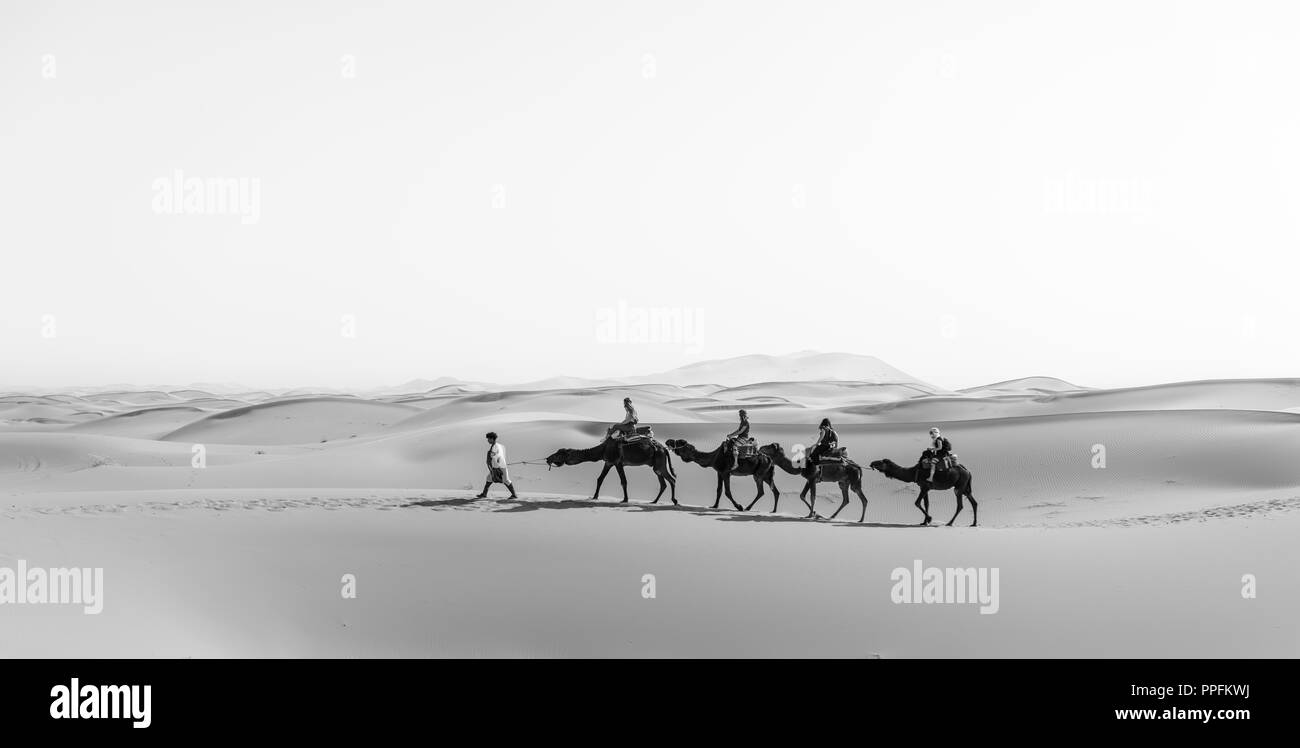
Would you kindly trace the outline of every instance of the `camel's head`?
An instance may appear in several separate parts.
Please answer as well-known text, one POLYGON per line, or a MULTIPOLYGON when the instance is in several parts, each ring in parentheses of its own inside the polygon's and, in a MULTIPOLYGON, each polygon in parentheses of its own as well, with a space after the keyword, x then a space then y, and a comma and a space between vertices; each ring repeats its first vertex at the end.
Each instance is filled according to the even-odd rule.
POLYGON ((762 454, 772 458, 785 455, 780 443, 773 443, 759 447, 758 451, 762 454))
POLYGON ((691 446, 685 439, 667 439, 664 443, 667 448, 676 454, 681 455, 682 451, 688 451, 691 446))
POLYGON ((883 473, 898 466, 887 458, 873 461, 868 466, 873 470, 878 471, 883 473))
POLYGON ((573 450, 566 448, 562 448, 546 458, 546 462, 548 466, 555 467, 572 464, 568 461, 573 450))

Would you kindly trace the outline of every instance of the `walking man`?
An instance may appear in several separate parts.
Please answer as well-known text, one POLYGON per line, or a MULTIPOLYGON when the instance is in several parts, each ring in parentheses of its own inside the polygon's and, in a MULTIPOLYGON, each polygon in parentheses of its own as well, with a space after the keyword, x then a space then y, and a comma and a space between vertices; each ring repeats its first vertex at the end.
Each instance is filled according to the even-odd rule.
POLYGON ((502 483, 510 490, 510 498, 514 499, 518 498, 512 483, 509 477, 504 446, 497 441, 498 437, 495 432, 489 432, 485 435, 489 445, 486 457, 488 472, 486 482, 481 493, 473 498, 486 498, 491 485, 495 483, 502 483))

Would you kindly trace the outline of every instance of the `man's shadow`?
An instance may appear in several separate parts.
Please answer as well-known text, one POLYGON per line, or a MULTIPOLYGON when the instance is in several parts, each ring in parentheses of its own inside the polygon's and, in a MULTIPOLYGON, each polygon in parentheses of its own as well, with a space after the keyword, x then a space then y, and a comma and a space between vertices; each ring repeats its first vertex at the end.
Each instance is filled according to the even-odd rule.
POLYGON ((407 504, 402 505, 403 508, 418 507, 425 507, 437 509, 448 508, 453 508, 473 504, 476 500, 471 497, 462 497, 460 498, 438 499, 427 499, 417 500, 407 504))
POLYGON ((651 504, 632 501, 624 503, 616 499, 603 499, 599 500, 585 499, 518 500, 506 499, 499 503, 509 503, 515 505, 508 508, 495 510, 504 513, 512 513, 533 511, 545 509, 587 509, 596 508, 646 511, 687 510, 686 506, 675 506, 670 503, 651 504))

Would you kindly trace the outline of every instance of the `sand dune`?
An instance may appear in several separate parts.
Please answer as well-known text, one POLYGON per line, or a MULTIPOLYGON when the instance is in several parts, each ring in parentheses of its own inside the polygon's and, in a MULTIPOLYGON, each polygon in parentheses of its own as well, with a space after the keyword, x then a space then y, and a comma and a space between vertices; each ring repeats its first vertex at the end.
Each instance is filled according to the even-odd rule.
POLYGON ((167 392, 156 390, 145 390, 141 391, 125 390, 95 393, 85 395, 82 399, 88 402, 103 403, 123 403, 137 406, 159 404, 170 404, 181 402, 183 399, 167 392))
POLYGON ((197 389, 183 389, 170 391, 167 393, 173 397, 188 401, 210 398, 215 399, 220 399, 219 396, 213 393, 197 389))
POLYGON ((1054 377, 1035 376, 1021 378, 970 388, 959 390, 962 394, 981 396, 993 396, 1007 394, 1048 394, 1052 393, 1076 391, 1088 389, 1054 377))
POLYGON ((13 394, 0 396, 0 412, 9 407, 25 404, 34 404, 54 406, 59 406, 83 402, 78 398, 71 396, 46 396, 13 394))
POLYGON ((849 657, 1297 657, 1300 651, 1292 625, 1300 610, 1297 596, 1279 593, 1244 602, 1237 590, 1244 570, 1285 585, 1300 558, 1294 539, 1300 528, 1300 512, 1250 513, 1179 523, 995 530, 814 523, 779 517, 576 501, 565 496, 531 495, 520 501, 470 501, 466 491, 359 490, 188 490, 49 494, 47 507, 7 507, 0 528, 0 547, 36 566, 83 564, 105 569, 105 606, 98 617, 29 608, 8 611, 0 657, 849 657), (916 558, 932 564, 999 568, 1002 578, 999 614, 983 617, 971 606, 909 606, 890 603, 891 570, 916 558), (341 599, 338 582, 344 573, 359 580, 359 600, 341 599), (639 596, 644 574, 656 575, 657 599, 639 596))
MULTIPOLYGON (((75 548, 112 570, 120 606, 93 631, 72 618, 17 617, 5 651, 45 652, 59 631, 98 656, 119 655, 723 654, 1074 655, 1300 654, 1293 638, 1261 624, 1245 639, 1214 634, 1242 630, 1237 609, 1206 602, 1207 590, 1236 583, 1240 568, 1216 581, 1211 555, 1259 573, 1300 563, 1292 538, 1300 515, 1300 379, 1188 382, 1111 390, 1085 389, 1042 376, 947 392, 863 360, 796 356, 746 359, 765 375, 779 369, 788 377, 727 381, 739 364, 718 361, 641 382, 528 390, 448 382, 421 391, 302 396, 243 388, 237 395, 207 387, 12 394, 0 397, 0 543, 8 553, 63 560, 58 549, 75 548), (808 444, 821 417, 832 418, 853 459, 915 462, 931 424, 940 426, 973 474, 982 530, 914 530, 916 488, 866 472, 867 524, 803 522, 799 478, 779 472, 780 513, 769 492, 749 513, 708 509, 715 501, 715 472, 674 458, 680 508, 646 505, 659 488, 649 468, 627 469, 632 505, 620 508, 621 488, 613 471, 592 503, 599 463, 549 469, 539 461, 560 447, 592 447, 620 414, 627 395, 660 440, 679 438, 711 451, 734 426, 737 408, 749 410, 759 443, 808 444), (911 618, 880 595, 851 605, 853 618, 842 619, 846 589, 869 588, 918 555, 936 561, 1001 564, 1023 598, 979 634, 980 647, 945 643, 946 617, 911 618), (545 567, 589 593, 654 570, 669 580, 673 603, 658 609, 663 621, 693 634, 663 638, 641 609, 566 592, 529 575, 545 567), (333 608, 309 575, 323 563, 372 575, 373 614, 333 608), (481 486, 486 430, 500 432, 523 501, 469 499, 481 486), (1143 574, 1176 585, 1155 607, 1138 588, 1105 586, 1138 553, 1147 565, 1143 574), (410 612, 396 590, 410 583, 437 590, 457 613, 410 612), (286 576, 246 589, 209 575, 207 566, 251 574, 272 558, 286 576), (770 638, 795 609, 835 624, 817 637, 770 638), (260 612, 217 615, 207 597, 218 589, 241 611, 265 611, 248 595, 271 594, 283 602, 271 622, 260 612), (1086 613, 1117 595, 1124 596, 1133 622, 1086 613), (1050 601, 1062 578, 1084 591, 1076 606, 1050 601), (841 376, 810 380, 801 373, 837 363, 853 364, 841 376), (543 604, 523 592, 530 578, 550 595, 543 604), (603 624, 573 631, 574 610, 603 624), (1158 636, 1142 637, 1154 620, 1171 624, 1158 636), (1177 619, 1195 614, 1199 627, 1174 626, 1177 619), (351 621, 345 634, 323 620, 351 621), (200 578, 203 597, 188 593, 200 578)), ((953 515, 956 499, 948 493, 932 495, 931 512, 941 523, 953 515)), ((841 504, 834 486, 822 485, 816 507, 826 517, 841 504)), ((732 492, 743 506, 756 496, 753 480, 737 477, 732 492)), ((1300 615, 1298 607, 1271 603, 1272 615, 1300 615)), ((838 519, 856 520, 860 510, 855 498, 838 519)))
POLYGON ((534 420, 536 413, 547 413, 554 417, 567 419, 578 418, 618 420, 622 413, 621 401, 625 397, 633 397, 642 420, 648 423, 700 419, 691 410, 668 404, 669 397, 662 403, 645 399, 645 391, 635 388, 618 388, 607 390, 571 390, 476 393, 445 401, 398 424, 397 428, 406 429, 489 418, 498 424, 534 420))
POLYGON ((840 353, 801 352, 782 356, 752 355, 720 360, 706 361, 655 374, 623 378, 629 383, 664 383, 685 385, 711 383, 727 386, 736 386, 759 382, 796 381, 822 381, 843 380, 882 383, 914 384, 932 387, 874 357, 840 353))
POLYGON ((58 404, 30 403, 26 404, 0 404, 0 419, 11 424, 18 424, 26 422, 45 424, 69 425, 95 417, 94 412, 88 412, 77 406, 58 404))
MULTIPOLYGON (((659 438, 685 438, 709 450, 733 427, 736 408, 749 409, 760 442, 809 443, 821 417, 832 417, 852 454, 863 461, 884 455, 901 462, 915 459, 929 425, 940 425, 978 478, 985 520, 997 524, 1120 516, 1143 512, 1171 500, 1195 507, 1223 496, 1273 495, 1300 484, 1288 456, 1296 447, 1300 379, 1180 383, 1116 390, 1073 390, 1043 393, 1057 381, 1036 377, 944 395, 921 383, 892 384, 843 380, 768 382, 722 388, 658 383, 554 390, 480 391, 449 383, 407 402, 334 396, 289 397, 267 393, 265 402, 249 405, 197 390, 164 392, 170 405, 135 407, 129 401, 158 399, 159 391, 110 393, 116 412, 73 412, 85 404, 11 395, 0 400, 12 474, 53 467, 68 469, 39 482, 47 490, 148 487, 274 488, 313 487, 463 488, 479 480, 485 430, 500 432, 513 460, 539 459, 561 446, 591 446, 621 414, 620 399, 630 395, 659 438), (190 470, 185 444, 222 445, 204 471, 190 470), (1107 449, 1107 468, 1092 468, 1094 445, 1107 449), (44 438, 39 449, 22 450, 23 439, 44 438), (91 444, 81 437, 95 435, 120 438, 91 444), (156 469, 168 465, 180 468, 174 476, 156 469), (97 463, 95 473, 75 473, 97 463)), ((593 488, 597 466, 551 470, 522 464, 514 470, 524 490, 584 494, 593 488)), ((915 511, 901 498, 914 490, 872 475, 869 494, 891 499, 872 506, 884 519, 903 521, 915 511)), ((683 496, 691 503, 712 503, 712 474, 680 463, 683 496)), ((630 471, 632 490, 643 499, 657 487, 647 470, 630 471)), ((798 479, 783 475, 780 485, 797 489, 798 479)))
MULTIPOLYGON (((192 404, 140 409, 117 413, 82 422, 68 429, 75 432, 134 437, 144 439, 159 439, 176 430, 208 416, 212 411, 192 404)), ((191 403, 203 402, 210 404, 214 402, 206 398, 201 398, 191 403)))
MULTIPOLYGON (((974 471, 982 518, 988 526, 1121 518, 1167 509, 1194 509, 1229 500, 1255 500, 1287 494, 1300 484, 1300 464, 1290 458, 1300 447, 1300 414, 1218 410, 1127 412, 994 419, 957 423, 946 429, 962 461, 974 471), (1094 467, 1097 444, 1105 448, 1105 468, 1094 467)), ((559 447, 587 447, 600 441, 604 422, 548 419, 481 418, 417 427, 386 428, 372 419, 372 432, 321 444, 300 437, 340 427, 340 422, 232 420, 230 428, 206 418, 157 440, 50 433, 5 435, 3 453, 18 456, 7 471, 58 468, 83 469, 102 462, 97 470, 46 475, 41 491, 147 488, 327 488, 331 487, 458 488, 473 487, 482 476, 483 433, 490 428, 501 433, 512 461, 539 460, 559 447), (243 429, 256 429, 261 444, 303 445, 286 449, 228 442, 243 429), (189 444, 211 445, 206 470, 190 468, 189 444)), ((910 465, 923 447, 924 428, 913 424, 842 425, 841 441, 862 464, 884 456, 910 465)), ((512 467, 520 490, 587 495, 594 489, 599 464, 551 469, 535 464, 512 467)), ((872 521, 905 522, 918 518, 910 503, 916 489, 871 473, 866 482, 872 521)), ((696 421, 654 424, 659 438, 685 438, 705 450, 717 446, 729 425, 696 421)), ((677 461, 680 500, 696 505, 713 503, 713 473, 677 461)), ((761 424, 753 431, 760 442, 809 443, 813 430, 805 425, 761 424)), ((637 500, 651 499, 658 488, 649 469, 629 469, 630 492, 637 500)), ((777 483, 786 492, 802 487, 798 477, 781 474, 777 483)), ((737 479, 738 496, 753 497, 752 481, 737 479)), ((938 514, 953 508, 951 495, 935 497, 938 514)), ((611 476, 604 495, 617 495, 617 483, 611 476)), ((349 428, 359 428, 355 413, 349 428)))
POLYGON ((295 444, 353 438, 391 425, 419 410, 409 406, 356 399, 328 397, 311 397, 278 400, 234 409, 214 414, 168 433, 160 438, 166 441, 180 441, 225 444, 295 444))

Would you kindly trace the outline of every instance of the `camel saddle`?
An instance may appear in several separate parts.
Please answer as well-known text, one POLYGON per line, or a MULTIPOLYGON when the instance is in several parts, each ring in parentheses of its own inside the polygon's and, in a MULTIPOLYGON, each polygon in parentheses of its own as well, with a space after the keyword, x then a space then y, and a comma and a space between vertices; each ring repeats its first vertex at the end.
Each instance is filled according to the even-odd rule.
POLYGON ((933 457, 923 458, 921 462, 921 467, 924 472, 928 476, 931 464, 937 462, 936 473, 958 468, 962 466, 957 461, 955 454, 951 454, 942 460, 933 457))
POLYGON ((835 463, 847 463, 847 447, 839 447, 828 450, 818 456, 818 464, 835 463))
POLYGON ((652 440, 654 436, 651 426, 645 426, 637 425, 634 429, 632 433, 620 432, 618 439, 623 444, 645 440, 652 440))
POLYGON ((735 453, 738 458, 754 457, 757 453, 757 444, 755 439, 751 437, 739 437, 731 440, 734 446, 735 453))
POLYGON ((941 459, 944 461, 940 466, 942 468, 949 468, 959 466, 956 452, 949 452, 944 458, 939 458, 932 449, 925 449, 921 455, 921 459, 928 468, 929 462, 941 459))

